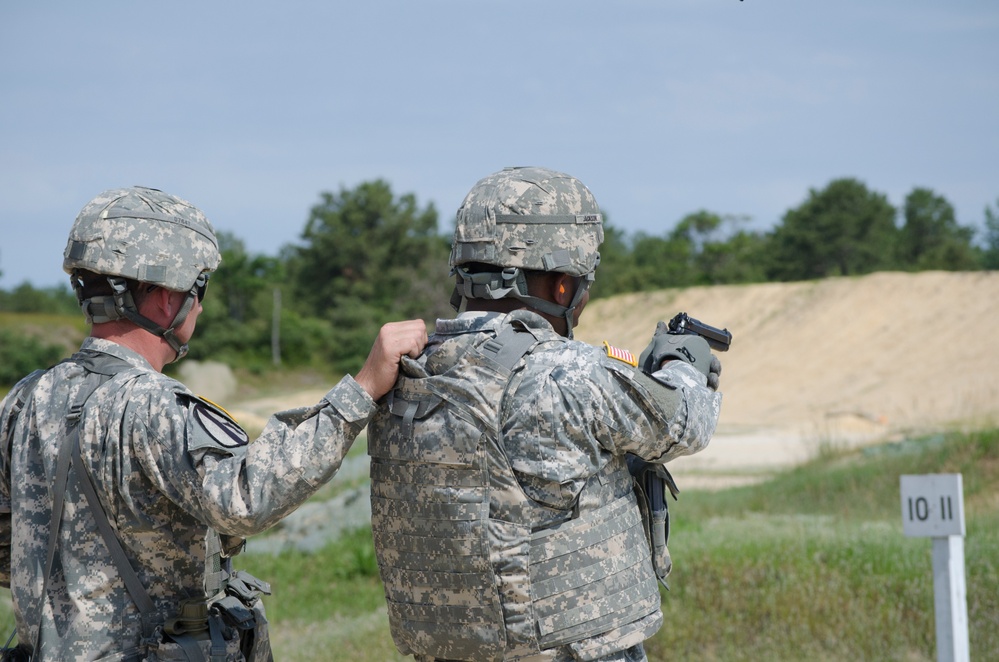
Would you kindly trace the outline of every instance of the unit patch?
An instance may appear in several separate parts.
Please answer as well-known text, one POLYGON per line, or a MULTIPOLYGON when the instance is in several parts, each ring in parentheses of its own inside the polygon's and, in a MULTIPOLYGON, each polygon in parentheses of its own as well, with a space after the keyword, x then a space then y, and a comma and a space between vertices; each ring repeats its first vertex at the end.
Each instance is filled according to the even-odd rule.
POLYGON ((633 367, 637 367, 638 361, 633 353, 625 349, 621 349, 610 345, 607 341, 603 341, 603 345, 606 351, 608 357, 621 361, 630 365, 633 367))
POLYGON ((205 399, 201 398, 194 401, 191 412, 193 418, 204 433, 220 446, 231 449, 247 445, 249 441, 248 435, 232 418, 224 409, 205 399))

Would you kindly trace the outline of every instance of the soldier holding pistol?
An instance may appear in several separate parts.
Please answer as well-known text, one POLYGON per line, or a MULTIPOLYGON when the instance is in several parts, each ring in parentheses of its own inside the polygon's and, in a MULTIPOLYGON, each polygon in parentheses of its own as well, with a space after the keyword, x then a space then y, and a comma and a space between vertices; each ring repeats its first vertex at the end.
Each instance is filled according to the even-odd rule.
POLYGON ((660 467, 669 460, 705 449, 715 429, 722 399, 717 390, 720 364, 703 337, 672 333, 662 324, 640 360, 607 344, 601 349, 572 339, 574 328, 587 303, 603 237, 601 213, 592 194, 578 179, 550 169, 508 167, 477 182, 459 208, 450 262, 456 280, 452 304, 459 313, 455 319, 441 319, 418 361, 403 357, 398 382, 370 424, 368 441, 372 464, 372 526, 395 646, 419 660, 637 661, 646 659, 643 642, 662 626, 660 598, 647 529, 627 461, 629 454, 660 467))

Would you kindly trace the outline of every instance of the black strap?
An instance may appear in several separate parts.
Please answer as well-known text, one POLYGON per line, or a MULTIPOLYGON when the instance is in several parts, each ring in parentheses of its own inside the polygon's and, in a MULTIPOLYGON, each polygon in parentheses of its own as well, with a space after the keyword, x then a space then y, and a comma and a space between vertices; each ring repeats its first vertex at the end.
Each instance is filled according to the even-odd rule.
MULTIPOLYGON (((68 482, 68 472, 73 446, 78 446, 79 434, 79 420, 84 403, 97 388, 110 378, 102 375, 98 381, 92 381, 89 389, 86 383, 71 408, 67 417, 69 429, 68 439, 60 446, 53 489, 53 505, 45 573, 42 587, 39 620, 32 647, 33 654, 37 654, 42 624, 42 615, 47 597, 48 584, 52 571, 64 506, 66 489, 68 482)), ((32 390, 37 383, 36 379, 31 385, 32 390)))
POLYGON ((143 627, 143 637, 148 640, 155 632, 155 606, 130 563, 113 528, 100 502, 91 476, 83 463, 81 455, 78 429, 76 429, 71 440, 73 465, 80 485, 102 536, 129 594, 141 614, 143 627))
POLYGON ((508 326, 495 337, 485 342, 480 346, 479 351, 507 369, 512 370, 520 360, 524 356, 530 351, 537 342, 536 338, 528 331, 519 329, 513 326, 508 326))
MULTIPOLYGON (((70 359, 100 377, 84 385, 67 414, 68 435, 60 447, 53 489, 53 506, 45 573, 43 581, 40 610, 44 609, 63 513, 68 482, 70 461, 72 461, 77 478, 95 520, 130 595, 141 613, 143 637, 147 642, 155 631, 155 607, 130 564, 120 543, 100 503, 92 477, 82 462, 79 423, 84 405, 94 392, 115 375, 132 367, 126 361, 104 355, 91 356, 81 352, 70 359)), ((36 655, 42 626, 40 618, 32 649, 36 655)), ((37 383, 37 377, 31 385, 32 390, 37 383)))

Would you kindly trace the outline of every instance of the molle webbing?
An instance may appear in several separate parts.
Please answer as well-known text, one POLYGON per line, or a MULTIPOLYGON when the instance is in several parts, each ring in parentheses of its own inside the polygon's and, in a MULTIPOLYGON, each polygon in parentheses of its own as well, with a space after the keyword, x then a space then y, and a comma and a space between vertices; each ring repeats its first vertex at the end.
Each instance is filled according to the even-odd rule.
POLYGON ((658 586, 650 571, 649 552, 642 519, 633 492, 598 510, 588 512, 555 528, 537 532, 531 537, 530 568, 532 592, 543 647, 548 648, 590 637, 629 623, 654 612, 659 606, 658 586))
POLYGON ((502 611, 489 560, 490 545, 486 528, 489 506, 486 485, 488 478, 482 466, 447 464, 398 464, 373 456, 371 465, 372 481, 372 524, 394 637, 398 648, 405 653, 419 653, 445 659, 468 659, 469 654, 479 659, 501 659, 505 644, 502 611))
POLYGON ((218 533, 214 530, 210 529, 206 538, 206 559, 205 592, 207 596, 211 598, 221 593, 226 589, 231 571, 229 564, 223 562, 221 541, 218 533))
POLYGON ((526 331, 519 331, 511 325, 502 331, 494 338, 486 341, 478 348, 479 352, 487 356, 508 370, 511 370, 532 347, 537 342, 533 335, 526 331))
MULTIPOLYGON (((489 540, 485 525, 489 512, 488 477, 479 443, 481 429, 458 416, 447 419, 448 443, 438 445, 436 437, 413 436, 414 427, 434 413, 444 416, 450 413, 439 396, 407 387, 404 397, 398 388, 392 395, 393 424, 384 435, 369 435, 372 487, 372 525, 395 643, 403 653, 418 653, 446 659, 501 658, 505 645, 503 616, 489 560, 489 540)), ((419 385, 423 381, 402 379, 403 384, 419 385)))
POLYGON ((502 660, 507 644, 507 633, 491 555, 489 476, 485 447, 496 432, 483 422, 493 419, 493 411, 509 377, 509 371, 537 341, 531 334, 508 328, 476 349, 478 370, 492 371, 494 377, 484 391, 466 388, 468 381, 447 376, 413 379, 403 376, 388 400, 389 415, 376 416, 369 434, 372 486, 372 528, 395 644, 405 654, 419 654, 442 659, 502 660))

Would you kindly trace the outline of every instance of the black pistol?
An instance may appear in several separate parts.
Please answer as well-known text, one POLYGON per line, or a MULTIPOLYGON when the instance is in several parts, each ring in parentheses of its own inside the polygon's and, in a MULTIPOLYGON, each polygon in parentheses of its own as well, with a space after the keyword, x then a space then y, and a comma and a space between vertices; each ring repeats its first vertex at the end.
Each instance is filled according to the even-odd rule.
POLYGON ((711 348, 717 351, 727 351, 730 347, 732 340, 732 334, 726 329, 720 329, 703 323, 696 319, 689 317, 686 313, 682 312, 671 319, 668 325, 668 332, 676 335, 687 334, 700 336, 706 340, 711 348))

